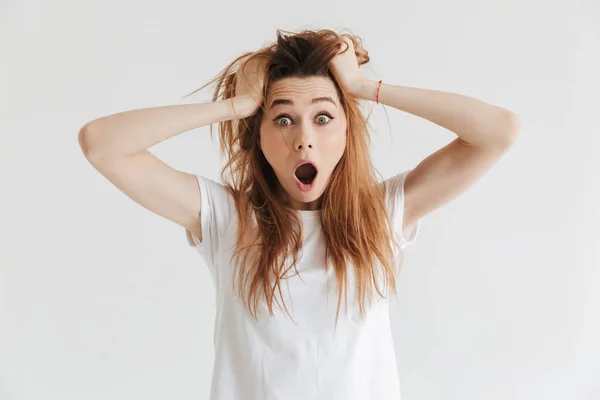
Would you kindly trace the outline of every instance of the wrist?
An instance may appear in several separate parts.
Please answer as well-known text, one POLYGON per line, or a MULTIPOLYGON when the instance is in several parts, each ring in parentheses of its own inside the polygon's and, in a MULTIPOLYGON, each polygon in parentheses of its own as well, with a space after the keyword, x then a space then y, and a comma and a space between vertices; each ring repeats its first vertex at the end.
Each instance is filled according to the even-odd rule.
POLYGON ((361 82, 356 93, 357 97, 365 100, 376 101, 376 96, 379 84, 379 82, 370 79, 366 79, 361 82))
POLYGON ((241 119, 246 118, 254 114, 261 105, 255 99, 250 96, 240 95, 242 96, 235 96, 231 98, 227 99, 229 101, 231 110, 233 115, 231 119, 241 119))

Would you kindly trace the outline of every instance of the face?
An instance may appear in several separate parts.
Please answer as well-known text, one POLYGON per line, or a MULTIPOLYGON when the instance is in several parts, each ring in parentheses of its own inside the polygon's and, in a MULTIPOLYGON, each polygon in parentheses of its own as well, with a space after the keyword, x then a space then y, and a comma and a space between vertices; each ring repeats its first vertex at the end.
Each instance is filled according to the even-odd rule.
POLYGON ((320 208, 320 199, 329 182, 332 172, 344 153, 346 142, 346 132, 347 128, 346 117, 332 81, 326 77, 312 77, 308 78, 286 78, 278 81, 272 85, 266 99, 265 108, 260 130, 260 144, 262 151, 286 193, 286 205, 297 210, 315 210, 320 208), (308 160, 317 168, 317 174, 309 190, 303 190, 296 175, 296 167, 302 159, 308 160), (312 101, 319 98, 329 98, 330 101, 324 100, 312 101))

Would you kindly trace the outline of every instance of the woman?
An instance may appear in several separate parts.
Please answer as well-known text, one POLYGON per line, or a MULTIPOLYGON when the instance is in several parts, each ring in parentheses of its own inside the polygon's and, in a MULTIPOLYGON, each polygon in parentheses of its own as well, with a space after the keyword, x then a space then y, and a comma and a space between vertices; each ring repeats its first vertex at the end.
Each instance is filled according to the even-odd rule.
POLYGON ((239 57, 211 82, 219 81, 211 103, 159 107, 130 111, 101 118, 85 125, 78 136, 85 156, 99 172, 140 205, 184 227, 191 245, 195 245, 210 269, 216 287, 215 358, 210 399, 400 399, 400 392, 389 322, 388 301, 401 265, 401 249, 415 241, 422 217, 459 196, 495 164, 515 141, 519 119, 510 111, 462 95, 392 85, 367 79, 359 67, 370 60, 358 37, 326 30, 285 35, 278 29, 275 44, 239 57), (457 138, 419 163, 416 167, 379 182, 369 156, 369 133, 358 103, 363 100, 384 104, 429 120, 456 133, 457 138), (208 124, 219 123, 221 151, 228 159, 221 175, 224 184, 168 167, 146 149, 183 132, 208 124))

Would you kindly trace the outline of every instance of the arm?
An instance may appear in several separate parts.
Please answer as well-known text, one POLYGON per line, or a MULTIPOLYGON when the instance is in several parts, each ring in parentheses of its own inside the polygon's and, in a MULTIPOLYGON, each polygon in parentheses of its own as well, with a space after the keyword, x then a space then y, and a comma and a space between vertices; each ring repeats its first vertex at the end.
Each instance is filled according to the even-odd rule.
MULTIPOLYGON (((383 83, 380 88, 379 102, 426 119, 455 133, 458 137, 420 162, 406 177, 405 186, 405 205, 403 229, 409 226, 427 214, 456 198, 470 187, 490 169, 512 145, 518 134, 519 120, 515 114, 507 110, 467 96, 446 92, 391 85, 383 83)), ((359 98, 375 101, 378 82, 371 80, 365 80, 356 94, 359 98)))
POLYGON ((78 136, 80 146, 86 158, 98 171, 131 199, 151 211, 177 223, 193 233, 201 240, 200 217, 200 193, 195 176, 172 168, 153 155, 147 149, 152 146, 186 131, 214 123, 250 115, 255 106, 250 99, 235 98, 235 108, 231 99, 206 103, 157 107, 128 111, 103 117, 85 124, 81 129, 78 136))

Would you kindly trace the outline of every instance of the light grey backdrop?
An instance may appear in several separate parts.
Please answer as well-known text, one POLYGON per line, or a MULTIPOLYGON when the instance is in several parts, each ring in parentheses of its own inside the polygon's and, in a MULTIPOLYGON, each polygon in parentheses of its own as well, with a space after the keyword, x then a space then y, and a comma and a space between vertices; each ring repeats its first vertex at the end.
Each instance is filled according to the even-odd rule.
MULTIPOLYGON (((364 68, 369 77, 393 84, 457 92, 508 108, 521 116, 522 133, 511 151, 471 190, 423 220, 418 241, 407 250, 396 303, 391 310, 403 400, 600 399, 600 343, 599 200, 598 123, 600 4, 596 1, 343 1, 241 1, 227 2, 157 1, 47 2, 3 0, 0 7, 0 400, 202 399, 208 396, 213 358, 214 292, 208 270, 197 252, 187 244, 183 228, 144 209, 119 192, 87 163, 78 145, 77 134, 84 123, 101 116, 131 109, 209 100, 207 89, 183 101, 181 97, 202 85, 241 52, 254 50, 275 39, 275 29, 329 28, 361 35, 372 62, 364 68)), ((456 135, 421 118, 379 105, 372 115, 374 163, 385 178, 413 166, 456 135)), ((153 152, 173 167, 217 180, 223 161, 205 126, 152 147, 153 152)))

